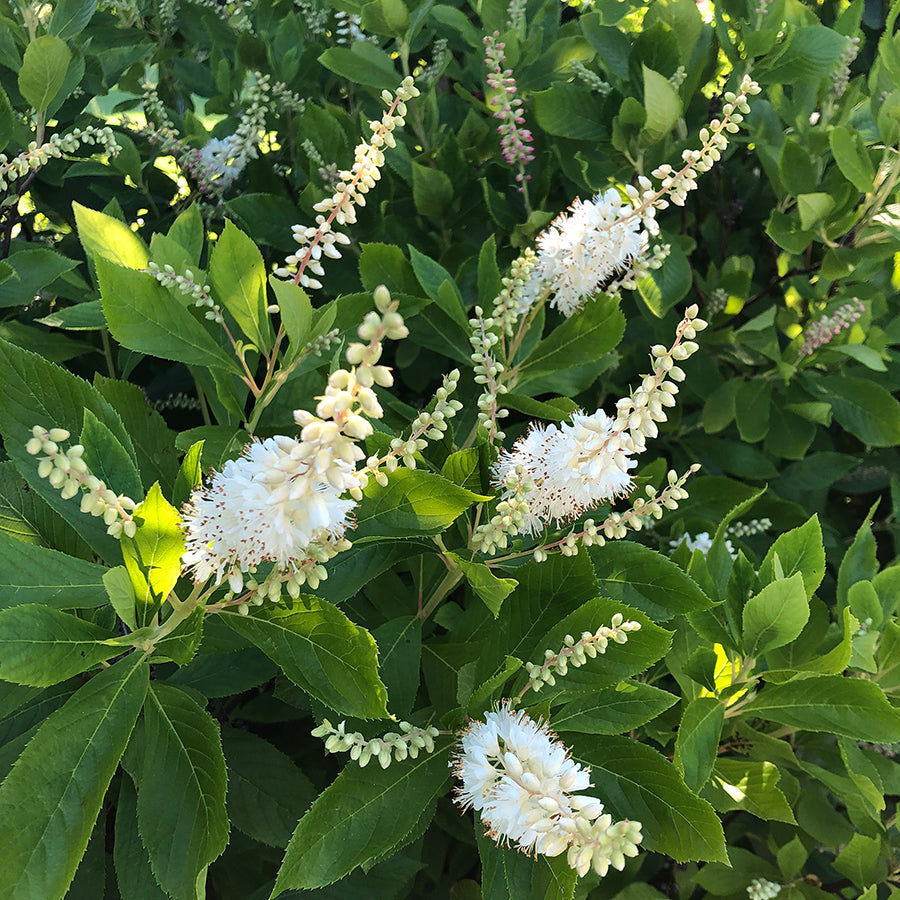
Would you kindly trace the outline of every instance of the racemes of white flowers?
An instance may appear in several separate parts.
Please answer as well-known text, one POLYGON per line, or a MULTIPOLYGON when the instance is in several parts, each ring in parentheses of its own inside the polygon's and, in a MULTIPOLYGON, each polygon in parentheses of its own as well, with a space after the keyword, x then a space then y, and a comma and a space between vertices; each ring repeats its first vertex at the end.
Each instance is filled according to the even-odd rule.
MULTIPOLYGON (((551 305, 568 318, 612 276, 629 268, 633 261, 647 255, 650 231, 643 228, 631 202, 624 202, 618 191, 612 188, 590 200, 576 199, 567 212, 559 216, 537 239, 538 261, 523 291, 523 300, 529 307, 541 292, 548 290, 552 296, 551 305)), ((628 186, 628 197, 637 201, 638 189, 628 186)))
POLYGON ((591 868, 603 877, 611 866, 621 871, 627 857, 636 856, 642 838, 640 822, 624 820, 615 823, 598 798, 580 793, 591 786, 590 769, 573 762, 566 747, 550 731, 546 722, 532 720, 524 711, 513 712, 509 701, 486 713, 484 722, 473 721, 460 738, 458 754, 451 763, 460 782, 455 799, 463 809, 476 809, 495 841, 512 843, 521 851, 553 857, 566 852, 568 865, 584 876, 591 868))
POLYGON ((555 219, 537 240, 537 262, 522 292, 524 308, 550 296, 552 306, 568 317, 576 312, 601 289, 617 293, 623 287, 633 287, 636 275, 662 264, 663 255, 649 252, 650 238, 660 233, 655 214, 673 204, 684 205, 688 192, 697 188, 697 177, 711 168, 728 145, 728 134, 737 132, 749 107, 746 97, 759 92, 760 87, 746 76, 740 84, 739 93, 725 92, 721 119, 714 119, 700 133, 701 149, 685 149, 682 154, 683 165, 679 170, 665 163, 650 173, 658 182, 658 187, 646 176, 638 176, 637 185, 625 185, 622 190, 610 188, 589 200, 576 199, 568 210, 555 219))
MULTIPOLYGON (((699 349, 693 338, 708 325, 698 317, 698 306, 691 305, 676 330, 676 337, 671 347, 657 345, 651 348, 652 372, 642 377, 641 385, 628 396, 617 401, 615 418, 600 410, 590 415, 579 413, 573 414, 570 422, 554 425, 532 424, 528 432, 509 450, 502 451, 493 469, 494 483, 505 490, 501 500, 508 500, 520 483, 527 482, 531 486, 520 499, 527 504, 528 514, 519 508, 518 522, 509 521, 507 530, 515 530, 520 534, 537 534, 551 521, 557 526, 575 519, 599 503, 629 494, 633 488, 632 469, 637 465, 632 456, 645 452, 647 438, 657 437, 659 424, 667 420, 666 407, 674 406, 679 382, 685 378, 684 372, 676 363, 688 358, 699 349), (516 484, 511 488, 506 481, 517 472, 516 484)), ((491 530, 491 540, 483 545, 484 552, 491 542, 503 546, 493 533, 497 530, 493 521, 479 529, 479 535, 491 530)))
POLYGON ((261 593, 255 580, 244 578, 264 563, 273 563, 276 578, 266 578, 265 594, 277 602, 284 581, 291 596, 296 597, 303 582, 315 587, 327 574, 319 564, 351 545, 342 537, 369 476, 356 465, 366 457, 358 442, 374 432, 370 420, 384 415, 373 388, 375 384, 388 387, 394 382, 389 368, 379 364, 383 338, 400 339, 408 332, 387 289, 381 286, 375 290, 376 311, 369 312, 357 333, 366 343, 351 343, 346 350, 351 369, 339 369, 331 374, 324 394, 317 398, 316 413, 295 409, 294 420, 302 428, 299 439, 282 435, 249 443, 239 459, 228 462, 207 487, 196 488, 184 509, 182 522, 186 548, 181 561, 198 585, 214 577, 216 585, 227 578, 232 592, 240 592, 248 579, 255 597, 261 593))

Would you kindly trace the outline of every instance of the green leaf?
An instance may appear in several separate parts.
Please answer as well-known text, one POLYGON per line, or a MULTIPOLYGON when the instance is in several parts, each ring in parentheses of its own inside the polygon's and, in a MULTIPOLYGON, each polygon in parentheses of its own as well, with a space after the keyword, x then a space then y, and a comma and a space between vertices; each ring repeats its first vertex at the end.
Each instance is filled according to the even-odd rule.
POLYGON ((26 48, 21 68, 18 74, 18 87, 24 98, 38 112, 44 111, 63 86, 71 57, 70 51, 64 41, 54 35, 44 35, 31 41, 26 48))
POLYGON ((737 426, 742 440, 749 443, 754 443, 764 439, 769 430, 770 420, 770 407, 772 396, 772 383, 756 378, 739 384, 734 399, 734 407, 737 426))
POLYGON ((318 57, 318 62, 328 70, 353 83, 372 87, 378 89, 395 89, 400 81, 400 77, 394 68, 388 55, 367 42, 357 41, 351 49, 341 47, 330 47, 318 57))
POLYGON ((420 677, 422 621, 416 616, 400 616, 384 623, 373 630, 372 634, 379 649, 380 675, 387 688, 391 714, 399 717, 408 716, 412 710, 419 687, 420 677))
POLYGON ((696 792, 706 783, 709 778, 718 754, 719 742, 724 721, 725 705, 715 697, 701 697, 692 701, 685 706, 675 743, 674 764, 682 773, 686 786, 696 792))
POLYGON ((811 229, 825 218, 835 206, 834 198, 830 194, 822 192, 799 194, 797 200, 801 228, 805 231, 811 229))
POLYGON ((157 480, 165 490, 171 490, 178 468, 173 432, 168 429, 161 415, 151 407, 144 392, 138 385, 105 377, 96 372, 93 385, 117 411, 134 442, 143 485, 148 488, 157 480))
POLYGON ((409 245, 410 259, 414 273, 426 295, 433 300, 452 321, 461 328, 468 338, 470 328, 459 289, 449 272, 442 266, 416 249, 413 245, 409 245), (450 286, 449 292, 444 290, 445 284, 450 286))
POLYGON ((364 492, 364 499, 356 509, 356 527, 353 533, 354 544, 361 539, 409 537, 440 533, 473 503, 487 498, 469 491, 438 475, 424 471, 401 468, 391 474, 387 487, 381 487, 372 478, 364 492))
POLYGON ((661 267, 651 270, 637 282, 639 294, 650 311, 658 318, 662 318, 673 306, 684 298, 690 289, 692 277, 690 264, 684 252, 677 244, 673 243, 668 254, 661 267))
POLYGON ((677 696, 648 684, 626 681, 614 687, 601 689, 587 697, 568 702, 553 714, 553 726, 555 730, 602 734, 622 734, 650 721, 678 702, 677 696))
POLYGON ((783 576, 787 578, 799 572, 802 576, 807 597, 811 597, 821 582, 825 571, 825 554, 823 545, 822 532, 817 515, 813 515, 806 523, 779 536, 769 549, 759 569, 760 580, 764 583, 775 580, 775 561, 777 557, 783 576))
POLYGON ((702 419, 703 428, 707 434, 712 434, 722 431, 734 420, 736 411, 736 393, 743 383, 737 379, 730 379, 724 382, 707 397, 703 408, 702 419))
POLYGON ((783 646, 797 638, 809 619, 809 602, 800 571, 788 577, 772 582, 748 600, 743 609, 742 639, 746 655, 755 657, 775 648, 783 646))
POLYGON ((350 761, 335 780, 319 797, 298 824, 286 852, 272 896, 276 897, 287 890, 309 890, 333 883, 360 865, 386 855, 403 842, 412 824, 442 792, 449 776, 448 761, 450 745, 442 741, 432 754, 421 753, 417 758, 393 763, 386 769, 380 769, 373 763, 365 769, 350 761))
POLYGON ((250 615, 221 614, 227 625, 257 646, 282 669, 289 679, 327 706, 341 713, 365 719, 386 717, 386 690, 378 674, 377 647, 371 634, 351 621, 333 605, 312 595, 301 595, 290 610, 280 607, 264 607, 250 615))
POLYGON ((273 347, 274 337, 267 312, 266 285, 266 268, 261 254, 253 240, 229 220, 226 220, 224 230, 212 250, 209 266, 209 276, 217 300, 230 312, 245 335, 261 353, 266 353, 273 347))
POLYGON ((495 618, 499 613, 503 601, 514 591, 518 584, 514 579, 497 577, 486 565, 468 560, 451 553, 450 557, 459 565, 475 594, 484 602, 495 618))
POLYGON ((674 615, 711 607, 712 603, 700 588, 676 563, 654 550, 631 541, 617 541, 601 547, 593 546, 589 552, 601 587, 610 596, 631 607, 641 610, 656 621, 666 621, 674 615))
POLYGON ((874 189, 874 179, 875 171, 863 139, 860 133, 845 126, 839 126, 832 129, 829 134, 829 144, 836 163, 842 174, 862 193, 871 193, 874 189))
POLYGON ((622 737, 573 735, 571 737, 572 759, 592 767, 592 780, 608 811, 616 818, 630 818, 641 822, 645 849, 669 855, 681 862, 692 860, 728 861, 721 823, 710 805, 697 797, 686 787, 676 768, 660 754, 648 746, 622 737))
POLYGON ((181 247, 187 254, 193 265, 198 266, 204 243, 206 232, 203 218, 196 203, 192 203, 186 210, 179 214, 168 231, 167 236, 181 247))
POLYGON ((21 604, 39 603, 44 606, 62 609, 82 609, 99 607, 105 604, 103 577, 108 570, 104 567, 75 558, 60 552, 12 538, 6 533, 0 530, 0 609, 15 607, 21 604))
POLYGON ((372 0, 362 6, 362 27, 367 32, 398 37, 404 36, 410 24, 409 13, 403 0, 372 0))
POLYGON ((134 588, 138 603, 137 612, 137 621, 140 626, 148 624, 150 617, 173 589, 181 572, 181 556, 184 550, 184 538, 180 527, 181 517, 163 496, 158 484, 154 484, 143 501, 133 513, 138 526, 134 538, 123 535, 121 541, 124 560, 134 588))
POLYGON ((767 684, 753 701, 744 708, 744 712, 782 724, 811 731, 837 734, 860 740, 890 743, 900 740, 900 712, 891 707, 881 689, 873 682, 838 676, 824 675, 805 678, 779 685, 767 684))
POLYGON ((26 306, 32 303, 36 294, 44 288, 50 285, 59 277, 74 268, 77 263, 48 248, 39 247, 20 250, 9 256, 4 262, 11 270, 8 277, 0 281, 0 307, 26 306))
POLYGON ((550 333, 520 365, 519 384, 550 373, 594 360, 616 347, 624 333, 625 319, 619 308, 619 302, 605 295, 601 295, 592 301, 578 314, 568 319, 550 333))
POLYGON ((303 288, 288 281, 271 276, 269 282, 275 294, 283 327, 288 338, 291 351, 290 358, 294 358, 304 350, 310 337, 310 328, 313 310, 308 296, 303 288))
POLYGON ((442 222, 455 195, 454 187, 449 177, 441 170, 412 162, 412 174, 413 196, 416 211, 422 215, 436 222, 442 222))
POLYGON ((136 607, 136 598, 130 577, 124 565, 106 569, 102 579, 104 587, 110 603, 117 615, 131 631, 135 631, 137 627, 135 615, 136 607))
POLYGON ((102 642, 113 635, 104 629, 69 614, 37 604, 23 604, 0 612, 0 678, 13 683, 43 687, 59 683, 74 675, 79 674, 120 653, 120 648, 105 646, 102 642))
POLYGON ((146 247, 138 235, 125 223, 102 212, 94 211, 75 202, 73 207, 79 238, 88 256, 96 262, 99 257, 130 269, 139 269, 145 267, 149 259, 146 247))
POLYGON ((202 480, 201 462, 205 440, 200 440, 190 445, 183 459, 176 478, 173 490, 173 503, 178 508, 188 500, 194 488, 201 484, 202 480))
POLYGON ((481 862, 481 887, 480 900, 572 900, 578 879, 575 871, 568 866, 564 856, 552 858, 541 856, 531 858, 514 848, 495 843, 489 834, 484 834, 484 826, 476 815, 475 838, 481 862))
POLYGON ((129 778, 121 778, 115 816, 115 834, 113 854, 119 892, 122 900, 170 900, 169 896, 159 887, 151 870, 148 854, 141 840, 138 828, 136 807, 137 799, 135 787, 129 778))
POLYGON ((872 518, 880 501, 876 501, 871 507, 856 533, 853 541, 842 558, 838 571, 837 588, 837 599, 840 606, 848 603, 850 587, 856 582, 873 579, 878 571, 877 546, 871 527, 872 518))
POLYGON ((900 443, 900 403, 882 386, 866 379, 845 375, 828 375, 816 379, 816 389, 821 399, 830 402, 836 421, 863 442, 871 446, 893 446, 900 443))
POLYGON ((47 28, 49 34, 65 40, 80 33, 89 22, 97 6, 97 0, 59 0, 55 7, 47 28))
POLYGON ((115 411, 100 394, 84 381, 36 355, 0 340, 0 384, 4 385, 0 397, 0 431, 3 435, 5 449, 32 490, 66 521, 70 523, 103 559, 119 561, 121 554, 118 542, 107 535, 104 520, 81 513, 79 504, 73 500, 63 500, 58 490, 37 476, 37 460, 24 450, 34 425, 65 428, 74 435, 81 433, 85 410, 89 410, 107 427, 133 460, 135 455, 131 440, 115 411))
POLYGON ((297 822, 315 797, 315 788, 289 758, 267 741, 247 731, 227 727, 222 729, 222 741, 228 772, 228 787, 227 804, 229 818, 234 826, 261 843, 282 848, 286 847, 297 822))
POLYGON ((778 784, 781 776, 776 765, 768 761, 755 762, 743 759, 718 759, 715 763, 713 774, 702 795, 712 802, 720 813, 735 810, 744 810, 766 821, 775 820, 796 825, 792 810, 778 784))
POLYGON ((410 264, 399 247, 391 244, 373 242, 361 244, 361 253, 358 264, 361 283, 366 291, 374 291, 378 285, 383 284, 392 292, 416 295, 420 292, 420 285, 410 264))
POLYGON ((85 408, 79 438, 80 442, 85 448, 83 458, 91 473, 103 481, 108 488, 132 498, 140 497, 143 492, 139 473, 132 454, 113 433, 107 425, 100 421, 94 412, 85 408))
POLYGON ((643 613, 608 598, 601 597, 589 600, 565 617, 558 616, 556 622, 529 647, 516 648, 517 655, 524 651, 523 659, 539 665, 544 661, 547 649, 555 653, 566 643, 566 635, 581 635, 586 632, 594 633, 600 625, 607 624, 617 613, 640 624, 640 630, 629 634, 625 644, 609 644, 606 653, 578 668, 570 666, 567 676, 558 680, 555 686, 543 685, 538 696, 542 700, 555 702, 559 699, 569 700, 586 693, 592 694, 599 689, 621 681, 644 671, 664 656, 670 647, 671 634, 649 620, 643 613))
POLYGON ((609 126, 602 113, 603 108, 596 95, 590 89, 573 83, 554 82, 549 89, 532 93, 533 110, 536 122, 546 133, 568 139, 594 142, 609 139, 609 126))
POLYGON ((62 707, 46 718, 0 787, 0 820, 5 824, 0 835, 0 895, 19 900, 46 900, 63 897, 85 850, 105 794, 136 721, 147 690, 150 669, 136 652, 87 681, 62 707))
POLYGON ((226 812, 226 769, 218 726, 208 713, 183 691, 163 684, 153 683, 144 706, 144 747, 138 782, 137 817, 142 841, 148 852, 153 873, 164 890, 179 900, 191 900, 195 897, 197 877, 201 870, 221 854, 228 843, 228 820, 226 812))
POLYGON ((180 301, 154 279, 152 275, 123 267, 101 257, 96 259, 96 263, 104 312, 112 334, 122 345, 139 352, 192 365, 222 368, 228 371, 236 371, 238 363, 223 350, 205 328, 180 301))
POLYGON ((791 881, 800 873, 809 855, 808 851, 800 839, 795 836, 790 842, 780 847, 776 855, 778 866, 785 881, 791 881))
POLYGON ((880 837, 870 837, 857 833, 851 837, 849 843, 842 850, 833 864, 835 869, 849 878, 857 886, 862 888, 880 881, 884 876, 886 868, 886 858, 880 837))
POLYGON ((642 64, 644 98, 643 102, 647 115, 642 132, 643 143, 650 144, 657 142, 670 132, 682 114, 682 105, 678 93, 666 77, 642 64))

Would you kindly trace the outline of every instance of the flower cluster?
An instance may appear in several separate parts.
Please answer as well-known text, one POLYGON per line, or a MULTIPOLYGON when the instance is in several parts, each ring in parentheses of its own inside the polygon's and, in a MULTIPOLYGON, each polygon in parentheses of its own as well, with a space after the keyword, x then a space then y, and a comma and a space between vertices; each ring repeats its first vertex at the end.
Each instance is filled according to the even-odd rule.
POLYGON ((611 627, 601 626, 595 633, 585 631, 577 642, 570 634, 564 637, 564 647, 557 652, 550 649, 545 651, 543 663, 538 665, 528 662, 524 664, 529 680, 526 689, 530 687, 534 692, 540 691, 544 684, 555 685, 555 676, 565 677, 569 667, 578 668, 597 656, 605 653, 610 640, 616 643, 623 644, 627 642, 629 633, 640 629, 640 623, 635 621, 625 621, 621 612, 612 616, 611 627))
POLYGON ((738 521, 733 523, 726 528, 726 534, 732 537, 739 538, 747 537, 763 533, 772 527, 772 521, 767 517, 763 517, 758 519, 752 519, 746 522, 738 521))
POLYGON ((38 467, 39 477, 48 479, 52 487, 60 491, 63 500, 71 499, 82 492, 81 511, 103 519, 109 535, 118 538, 122 536, 133 537, 136 533, 136 525, 132 514, 136 506, 135 501, 124 495, 115 493, 100 479, 90 473, 88 465, 83 459, 84 447, 79 443, 62 452, 58 444, 70 438, 70 434, 66 429, 54 428, 49 430, 37 424, 32 429, 32 437, 26 444, 27 453, 34 456, 41 454, 38 467))
MULTIPOLYGON (((708 532, 700 532, 693 538, 689 533, 685 532, 676 539, 670 541, 669 544, 671 549, 670 553, 674 551, 683 544, 687 546, 688 551, 692 554, 695 550, 699 550, 706 557, 713 545, 713 539, 708 532)), ((737 554, 730 540, 725 540, 725 546, 729 554, 736 560, 737 554)))
POLYGON ((499 549, 506 549, 509 542, 509 536, 527 531, 533 518, 525 495, 534 488, 522 465, 518 465, 515 469, 507 472, 502 483, 503 493, 489 522, 477 528, 472 537, 472 545, 487 556, 499 549))
POLYGON ((508 410, 501 408, 499 404, 499 395, 509 392, 507 386, 501 383, 499 377, 505 370, 505 366, 496 359, 492 350, 501 341, 494 318, 484 318, 482 307, 475 306, 475 318, 468 320, 472 331, 469 338, 473 351, 471 355, 475 382, 484 386, 483 392, 478 399, 478 423, 485 429, 489 442, 502 441, 506 434, 499 427, 497 420, 508 416, 508 410))
POLYGON ((846 91, 851 75, 850 67, 858 55, 860 48, 860 36, 848 37, 846 46, 835 68, 830 75, 831 86, 830 91, 835 99, 840 99, 846 91))
POLYGON ((531 719, 524 711, 513 712, 508 702, 485 714, 485 723, 473 721, 461 737, 457 758, 451 763, 461 784, 454 799, 464 809, 476 809, 495 841, 513 842, 521 851, 553 857, 567 852, 567 864, 582 876, 592 869, 602 878, 610 868, 623 869, 626 857, 636 856, 642 839, 640 822, 624 820, 615 823, 598 798, 577 793, 590 787, 590 769, 575 763, 544 722, 531 719))
POLYGON ((103 148, 104 152, 111 157, 116 156, 121 149, 112 130, 108 127, 95 128, 94 126, 88 126, 83 129, 75 129, 63 135, 54 134, 45 142, 39 145, 34 141, 30 142, 27 148, 10 160, 4 153, 0 153, 0 190, 6 191, 13 182, 34 172, 43 167, 51 158, 61 158, 64 154, 76 152, 82 145, 95 145, 103 148))
POLYGON ((188 0, 191 4, 204 7, 215 11, 217 15, 221 18, 237 33, 254 31, 250 15, 255 5, 253 0, 226 0, 222 4, 216 0, 188 0))
POLYGON ((583 62, 578 58, 574 58, 569 61, 569 67, 572 73, 591 89, 601 95, 607 95, 612 89, 611 85, 602 79, 598 74, 587 68, 583 62))
POLYGON ((390 369, 379 364, 383 337, 402 338, 408 333, 387 289, 381 286, 374 293, 379 312, 369 312, 357 333, 367 344, 351 343, 345 352, 352 369, 339 369, 331 374, 324 394, 317 398, 316 414, 300 409, 294 411, 295 422, 302 428, 300 439, 277 436, 248 444, 242 456, 215 474, 209 487, 196 489, 183 512, 186 551, 181 559, 198 585, 214 576, 217 584, 227 579, 234 594, 245 588, 245 573, 253 575, 261 564, 271 561, 274 570, 263 582, 248 586, 253 598, 279 599, 285 582, 290 596, 297 597, 302 583, 315 585, 327 575, 320 564, 351 545, 342 538, 354 506, 367 482, 368 474, 355 468, 365 454, 356 443, 372 434, 370 419, 384 415, 372 386, 393 384, 390 369))
POLYGON ((517 86, 511 68, 501 68, 506 59, 504 54, 505 44, 499 41, 499 31, 483 38, 485 49, 485 64, 488 70, 487 80, 488 86, 497 92, 489 101, 489 105, 495 108, 493 116, 501 122, 497 129, 501 137, 501 151, 508 165, 518 165, 519 171, 515 179, 520 183, 531 178, 524 173, 524 166, 534 160, 534 154, 530 145, 533 140, 532 132, 522 126, 526 123, 521 109, 523 100, 516 96, 517 86))
POLYGON ((388 90, 382 91, 382 100, 389 105, 380 121, 370 121, 371 141, 359 144, 355 150, 355 160, 351 169, 339 172, 340 184, 332 196, 314 205, 317 214, 315 227, 294 225, 292 229, 294 239, 301 247, 285 258, 285 266, 276 269, 275 275, 288 278, 296 267, 292 280, 305 288, 322 288, 318 278, 325 274, 321 257, 342 258, 337 244, 350 244, 350 237, 332 227, 334 222, 341 226, 356 223, 356 206, 365 206, 365 194, 372 189, 380 178, 380 169, 385 163, 383 148, 396 146, 392 131, 405 124, 406 102, 420 94, 410 77, 406 77, 393 95, 388 90))
POLYGON ((749 900, 771 900, 780 893, 782 886, 763 878, 754 878, 746 888, 749 900))
POLYGON ((192 299, 197 307, 206 309, 205 318, 221 324, 225 320, 221 309, 212 299, 209 285, 202 285, 194 281, 194 273, 190 270, 185 270, 184 274, 177 274, 172 266, 167 264, 161 269, 155 262, 148 262, 147 267, 141 271, 150 274, 164 287, 177 290, 192 299))
POLYGON ((655 214, 671 204, 684 205, 688 193, 697 187, 696 178, 711 168, 728 145, 727 133, 737 132, 745 114, 750 111, 745 96, 759 92, 760 88, 748 76, 741 81, 740 94, 725 93, 722 119, 714 119, 700 131, 701 149, 682 151, 683 167, 677 171, 667 163, 651 172, 661 185, 656 189, 649 178, 640 175, 637 186, 625 185, 624 196, 613 187, 587 201, 575 200, 567 212, 560 215, 537 239, 538 259, 522 295, 529 305, 552 296, 551 304, 569 317, 619 273, 624 273, 617 288, 632 285, 636 276, 628 272, 648 255, 650 237, 659 234, 655 214))
POLYGON ((330 753, 350 752, 350 757, 364 767, 373 759, 377 759, 382 768, 387 768, 393 759, 399 762, 409 757, 416 759, 421 749, 427 754, 434 751, 434 740, 440 731, 432 725, 421 729, 405 721, 398 722, 399 733, 389 732, 378 738, 367 740, 361 733, 355 732, 347 733, 343 721, 335 729, 327 719, 323 719, 322 724, 311 732, 313 737, 324 738, 326 751, 330 753))
MULTIPOLYGON (((670 348, 658 344, 652 348, 653 371, 643 377, 639 388, 617 402, 615 419, 600 410, 591 415, 576 412, 568 423, 543 425, 533 423, 527 433, 509 451, 503 450, 493 468, 495 485, 506 488, 501 500, 509 500, 512 489, 505 486, 510 473, 518 472, 515 489, 520 491, 519 480, 527 481, 532 488, 516 502, 527 504, 528 510, 517 530, 521 534, 537 534, 552 521, 558 526, 574 519, 600 503, 630 493, 634 485, 630 472, 636 465, 633 455, 645 452, 647 437, 657 437, 659 424, 668 419, 664 408, 674 406, 679 383, 686 375, 676 363, 687 359, 699 348, 692 338, 708 324, 698 317, 698 306, 691 305, 676 330, 676 339, 670 348)), ((489 546, 504 546, 498 532, 513 527, 512 517, 504 516, 483 526, 482 550, 489 546)), ((628 527, 640 528, 639 516, 649 514, 650 510, 629 512, 628 527)), ((626 526, 617 520, 609 529, 611 537, 618 537, 626 526)), ((577 547, 571 542, 561 548, 577 552, 577 547)))
POLYGON ((427 86, 433 84, 440 77, 452 55, 448 49, 449 44, 446 38, 437 38, 434 43, 432 50, 432 61, 421 72, 418 77, 419 82, 427 86))
POLYGON ((805 329, 802 342, 798 352, 801 357, 812 355, 815 350, 827 344, 836 336, 853 325, 865 311, 865 305, 854 297, 852 301, 839 307, 833 315, 823 317, 805 329))
POLYGON ((428 445, 429 440, 442 440, 452 419, 462 407, 462 403, 449 397, 457 388, 460 375, 459 370, 454 369, 444 377, 441 387, 437 389, 433 402, 412 421, 409 438, 398 437, 391 440, 389 451, 383 457, 371 456, 366 463, 365 472, 374 476, 378 484, 385 486, 388 481, 388 474, 396 470, 401 462, 409 469, 416 469, 416 454, 428 445))

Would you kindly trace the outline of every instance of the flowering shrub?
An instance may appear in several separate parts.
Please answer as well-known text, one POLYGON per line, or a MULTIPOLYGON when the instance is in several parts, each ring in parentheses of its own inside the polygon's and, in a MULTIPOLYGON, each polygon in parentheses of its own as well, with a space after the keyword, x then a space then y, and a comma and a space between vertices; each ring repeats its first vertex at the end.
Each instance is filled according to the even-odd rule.
POLYGON ((883 18, 860 1, 809 5, 781 0, 466 3, 164 0, 64 0, 10 7, 0 24, 0 436, 0 821, 0 898, 63 898, 466 897, 502 900, 664 897, 886 897, 896 882, 900 660, 897 447, 900 443, 897 284, 900 102, 894 8, 883 18))

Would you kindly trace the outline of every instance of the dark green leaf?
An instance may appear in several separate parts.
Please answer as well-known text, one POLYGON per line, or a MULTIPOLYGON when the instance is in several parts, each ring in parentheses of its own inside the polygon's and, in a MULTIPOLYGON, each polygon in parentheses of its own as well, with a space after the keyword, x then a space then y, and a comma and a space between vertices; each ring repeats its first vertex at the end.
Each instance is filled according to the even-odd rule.
POLYGON ((356 762, 349 762, 334 782, 322 793, 299 823, 288 846, 273 894, 277 896, 288 889, 307 890, 330 884, 364 863, 384 856, 403 842, 413 823, 443 791, 449 775, 448 762, 449 744, 442 741, 432 754, 421 753, 417 758, 393 763, 386 769, 380 769, 374 762, 364 770, 356 762))
POLYGON ((706 783, 709 778, 718 754, 720 736, 724 720, 725 706, 718 698, 708 697, 700 697, 686 705, 676 737, 674 763, 682 773, 687 787, 696 792, 706 783))
POLYGON ((223 614, 223 619, 231 628, 251 641, 276 663, 293 682, 332 709, 361 718, 380 718, 386 716, 386 690, 378 674, 377 647, 370 633, 352 622, 337 608, 313 595, 301 595, 290 610, 280 607, 264 607, 250 615, 223 614))
POLYGON ((217 723, 185 691, 155 682, 148 694, 144 710, 144 750, 138 786, 137 813, 139 830, 155 876, 162 887, 178 900, 192 900, 195 896, 195 885, 199 872, 222 853, 228 841, 228 820, 226 812, 226 767, 217 723))
POLYGON ((621 734, 645 724, 679 701, 675 695, 644 683, 625 681, 614 687, 600 689, 590 696, 566 703, 553 714, 553 727, 558 730, 600 734, 621 734))
POLYGON ((148 688, 149 668, 136 652, 94 677, 43 722, 0 787, 0 818, 5 826, 0 834, 0 857, 5 861, 0 870, 0 895, 23 900, 46 900, 63 897, 85 850, 105 794, 133 728, 148 688))

